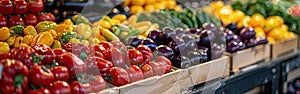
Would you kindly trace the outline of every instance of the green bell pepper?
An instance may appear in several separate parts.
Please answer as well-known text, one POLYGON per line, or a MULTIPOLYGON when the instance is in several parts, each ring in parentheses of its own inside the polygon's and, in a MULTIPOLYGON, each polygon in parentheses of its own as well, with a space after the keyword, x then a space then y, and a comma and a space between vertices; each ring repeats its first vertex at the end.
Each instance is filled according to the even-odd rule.
POLYGON ((61 37, 61 41, 64 43, 68 43, 71 38, 76 38, 77 34, 76 32, 67 32, 63 33, 63 35, 61 37))
POLYGON ((50 29, 53 29, 57 24, 55 22, 49 21, 41 21, 43 22, 39 22, 36 26, 37 31, 40 33, 40 32, 44 32, 50 29))
POLYGON ((24 28, 22 25, 19 25, 15 26, 9 28, 14 31, 15 34, 23 34, 24 28))

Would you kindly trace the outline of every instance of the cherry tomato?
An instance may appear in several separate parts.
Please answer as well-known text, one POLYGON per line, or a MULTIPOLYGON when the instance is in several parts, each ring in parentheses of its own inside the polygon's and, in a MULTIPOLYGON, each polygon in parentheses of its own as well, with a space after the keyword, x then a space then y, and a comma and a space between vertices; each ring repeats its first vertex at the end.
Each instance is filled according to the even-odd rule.
POLYGON ((172 66, 172 65, 171 61, 167 58, 163 56, 158 56, 156 59, 157 62, 160 62, 165 65, 166 69, 165 73, 171 72, 172 66))
POLYGON ((52 83, 54 80, 54 76, 52 72, 48 69, 47 69, 44 67, 38 66, 34 66, 30 71, 29 76, 28 76, 30 80, 31 83, 36 86, 49 86, 51 82, 52 83))
POLYGON ((89 83, 83 84, 81 84, 81 83, 77 81, 74 81, 70 83, 71 90, 72 94, 86 94, 94 92, 93 91, 90 84, 89 83))
POLYGON ((35 51, 37 53, 41 56, 44 56, 44 59, 42 60, 42 64, 49 64, 53 63, 53 62, 55 59, 55 55, 51 48, 45 44, 38 44, 40 43, 36 44, 32 47, 35 51))
POLYGON ((76 76, 76 73, 82 73, 86 71, 86 65, 83 61, 73 54, 68 52, 69 53, 64 53, 59 56, 59 58, 56 58, 56 62, 57 61, 59 65, 65 66, 67 67, 69 71, 70 77, 72 77, 76 76))
POLYGON ((112 84, 116 86, 120 86, 128 84, 130 81, 129 75, 128 74, 125 69, 117 67, 114 67, 110 69, 110 74, 112 78, 113 79, 109 82, 112 84))
POLYGON ((69 76, 69 72, 67 67, 63 66, 57 66, 51 69, 52 74, 53 72, 54 77, 54 81, 68 81, 70 77, 69 76))
POLYGON ((26 26, 30 25, 35 26, 36 25, 38 21, 37 22, 37 17, 33 14, 27 14, 27 16, 25 18, 25 25, 28 25, 26 26))
POLYGON ((9 0, 1 0, 0 3, 0 13, 6 15, 12 14, 13 12, 14 7, 13 6, 12 2, 9 0))
POLYGON ((110 69, 113 67, 113 63, 109 61, 99 57, 89 57, 86 62, 87 62, 87 68, 88 68, 87 72, 93 74, 97 74, 98 72, 98 70, 103 77, 104 77, 108 76, 106 75, 109 74, 110 69))
POLYGON ((71 94, 71 89, 68 83, 64 81, 56 81, 52 83, 51 82, 49 89, 51 93, 52 94, 71 94))
POLYGON ((51 94, 49 89, 43 88, 36 90, 30 90, 25 94, 51 94))
POLYGON ((88 83, 90 84, 92 89, 94 92, 98 92, 106 88, 106 83, 102 77, 100 76, 95 76, 94 79, 95 80, 88 83))
POLYGON ((18 25, 24 25, 24 23, 23 19, 19 16, 12 16, 9 20, 9 27, 15 26, 18 25))
POLYGON ((148 64, 146 64, 142 66, 141 69, 143 73, 144 78, 148 78, 153 76, 154 75, 152 67, 148 64))
POLYGON ((129 59, 131 65, 142 65, 144 63, 143 58, 143 54, 139 51, 135 49, 130 49, 127 51, 127 55, 129 59))
POLYGON ((36 65, 40 65, 41 62, 37 61, 39 62, 33 62, 38 60, 35 59, 39 59, 35 56, 39 56, 38 55, 33 48, 21 47, 17 47, 15 48, 14 48, 10 51, 9 56, 10 58, 14 59, 19 60, 24 64, 30 69, 34 66, 36 65))
POLYGON ((160 62, 155 62, 151 61, 146 63, 148 64, 152 67, 153 71, 153 75, 156 76, 160 76, 164 74, 166 69, 165 65, 160 62))
POLYGON ((45 14, 40 14, 38 17, 38 21, 40 22, 44 21, 48 21, 50 19, 49 15, 45 14))
POLYGON ((7 27, 7 23, 8 25, 6 17, 4 15, 0 15, 0 28, 5 27, 7 27))
POLYGON ((128 73, 130 78, 130 82, 133 82, 138 81, 143 79, 143 73, 141 69, 137 66, 136 65, 132 65, 132 66, 126 69, 126 70, 128 73))
POLYGON ((48 21, 51 21, 56 22, 56 17, 51 13, 47 13, 47 14, 49 17, 48 21))
POLYGON ((28 9, 28 6, 26 1, 22 0, 15 0, 14 3, 14 12, 17 14, 23 14, 27 13, 28 9))
POLYGON ((35 14, 38 13, 42 12, 44 8, 44 3, 41 1, 30 1, 28 4, 28 11, 35 14))

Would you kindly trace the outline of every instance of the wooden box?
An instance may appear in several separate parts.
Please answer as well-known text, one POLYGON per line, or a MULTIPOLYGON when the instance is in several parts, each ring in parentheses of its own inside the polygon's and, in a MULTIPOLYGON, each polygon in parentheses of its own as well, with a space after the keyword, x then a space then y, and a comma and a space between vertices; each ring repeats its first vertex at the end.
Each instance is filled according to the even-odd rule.
POLYGON ((229 67, 227 66, 229 63, 229 57, 225 56, 222 57, 218 59, 214 60, 201 64, 194 66, 191 67, 186 69, 182 69, 183 74, 183 78, 181 82, 181 87, 183 90, 183 91, 188 89, 190 87, 196 85, 212 80, 217 79, 219 78, 220 80, 224 77, 229 75, 229 67))
POLYGON ((120 93, 121 94, 178 94, 182 91, 181 90, 180 84, 181 74, 182 76, 181 71, 180 69, 169 73, 165 74, 161 76, 157 76, 151 77, 146 79, 131 83, 130 84, 119 87, 120 93))
POLYGON ((99 91, 101 92, 97 92, 97 94, 119 94, 119 90, 118 87, 111 87, 113 88, 109 88, 99 91))
POLYGON ((235 73, 236 72, 238 72, 240 68, 241 68, 257 63, 261 61, 266 61, 270 60, 270 45, 268 44, 263 44, 265 45, 260 45, 250 48, 240 51, 239 51, 235 53, 226 53, 230 58, 230 70, 235 73))
POLYGON ((273 43, 275 44, 271 44, 271 54, 272 60, 274 57, 274 59, 279 57, 283 55, 294 53, 297 51, 298 47, 298 37, 295 38, 289 39, 288 39, 284 41, 278 42, 273 43))

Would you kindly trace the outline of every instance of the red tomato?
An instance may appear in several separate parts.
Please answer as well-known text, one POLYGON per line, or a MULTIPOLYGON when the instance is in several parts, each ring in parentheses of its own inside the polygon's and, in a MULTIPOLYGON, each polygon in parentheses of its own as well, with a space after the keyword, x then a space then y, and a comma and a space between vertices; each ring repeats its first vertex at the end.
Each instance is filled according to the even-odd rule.
POLYGON ((0 3, 0 13, 5 15, 9 15, 13 13, 13 9, 14 9, 12 2, 9 0, 1 0, 0 3))
POLYGON ((5 16, 4 15, 0 15, 0 28, 5 27, 7 27, 7 20, 5 16))
POLYGON ((146 64, 148 64, 152 67, 153 71, 153 75, 158 76, 160 76, 164 74, 166 69, 165 65, 164 65, 160 62, 155 62, 151 61, 146 64))
POLYGON ((143 54, 139 51, 135 49, 130 49, 127 51, 127 55, 129 59, 131 65, 140 65, 144 64, 143 58, 143 54))
POLYGON ((30 25, 35 26, 36 25, 38 21, 37 22, 37 17, 33 14, 27 14, 27 16, 25 18, 25 25, 28 25, 26 26, 30 25))
POLYGON ((73 54, 68 52, 69 53, 63 53, 62 56, 61 54, 59 58, 56 58, 56 60, 59 64, 60 65, 65 66, 67 67, 69 71, 70 77, 72 77, 76 76, 76 73, 82 73, 86 71, 86 65, 83 61, 73 54))
POLYGON ((9 20, 9 27, 15 26, 18 25, 24 25, 24 23, 23 19, 19 16, 12 16, 9 20))
POLYGON ((126 63, 125 58, 125 57, 122 53, 118 48, 113 47, 111 48, 110 48, 108 53, 109 55, 109 59, 108 60, 112 61, 115 67, 117 67, 124 68, 125 66, 125 61, 126 63))
POLYGON ((153 70, 151 66, 148 64, 146 64, 142 66, 141 69, 143 73, 144 78, 148 78, 153 76, 154 74, 153 75, 153 70))
POLYGON ((37 61, 38 57, 37 57, 38 55, 33 48, 21 47, 15 47, 17 48, 13 48, 8 55, 9 55, 10 58, 14 59, 19 60, 24 64, 30 69, 36 65, 38 65, 42 62, 37 61))
POLYGON ((143 79, 143 73, 141 69, 137 66, 136 65, 132 65, 132 66, 126 69, 127 73, 128 73, 130 78, 130 82, 133 82, 138 81, 143 79))
POLYGON ((165 65, 166 69, 165 73, 171 72, 172 66, 172 65, 171 61, 167 58, 163 56, 158 56, 156 59, 157 62, 160 62, 165 65))
POLYGON ((88 83, 90 84, 92 89, 94 92, 98 92, 106 88, 106 83, 102 77, 100 76, 95 76, 94 79, 95 80, 88 83))
POLYGON ((44 56, 44 59, 42 60, 42 64, 45 64, 43 65, 48 64, 54 63, 53 62, 55 59, 55 55, 51 48, 48 46, 44 44, 35 44, 32 48, 34 49, 36 53, 37 53, 41 56, 44 56))
POLYGON ((49 89, 51 93, 52 94, 71 94, 71 89, 68 83, 64 81, 56 81, 50 85, 49 89))
POLYGON ((36 86, 49 86, 51 82, 52 83, 54 80, 54 76, 52 72, 48 69, 47 70, 44 66, 43 68, 40 66, 34 66, 30 71, 29 76, 28 76, 30 80, 31 83, 36 86))
POLYGON ((112 62, 109 61, 99 57, 89 57, 86 62, 87 62, 87 69, 88 67, 87 73, 94 74, 98 74, 100 71, 100 74, 104 77, 106 77, 110 70, 113 66, 112 62))
POLYGON ((26 1, 22 0, 15 0, 14 3, 14 12, 17 14, 23 14, 27 13, 28 9, 28 6, 26 1))
POLYGON ((38 13, 42 12, 44 8, 44 3, 40 1, 30 1, 28 5, 28 9, 30 9, 28 11, 35 14, 38 13))
POLYGON ((112 78, 113 79, 109 82, 112 84, 116 86, 120 86, 125 85, 129 83, 130 83, 130 79, 128 74, 125 69, 116 67, 114 67, 110 69, 110 74, 112 78))
POLYGON ((94 92, 93 91, 90 84, 89 83, 83 84, 82 84, 77 81, 74 81, 70 83, 71 90, 72 94, 86 94, 94 92))
POLYGON ((52 74, 53 72, 54 77, 54 81, 68 81, 70 77, 69 76, 69 72, 67 67, 63 66, 57 66, 51 69, 52 74))
POLYGON ((51 21, 56 22, 56 18, 55 15, 54 15, 51 13, 47 13, 47 14, 49 17, 48 21, 51 21))
POLYGON ((36 90, 30 90, 25 94, 51 94, 49 89, 43 88, 36 90))
POLYGON ((38 21, 40 22, 44 21, 48 21, 50 19, 49 15, 45 14, 40 14, 38 17, 38 21))

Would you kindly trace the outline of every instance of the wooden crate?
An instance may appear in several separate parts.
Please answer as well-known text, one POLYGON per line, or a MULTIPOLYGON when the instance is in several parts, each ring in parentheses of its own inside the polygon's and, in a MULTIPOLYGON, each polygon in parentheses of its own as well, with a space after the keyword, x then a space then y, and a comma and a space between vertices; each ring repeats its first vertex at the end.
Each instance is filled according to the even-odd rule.
POLYGON ((241 68, 257 63, 261 61, 268 61, 270 58, 270 45, 268 44, 263 44, 265 45, 260 45, 250 48, 240 51, 239 51, 235 53, 226 53, 230 58, 230 70, 235 73, 236 72, 238 72, 241 68))
POLYGON ((114 87, 106 89, 105 89, 99 92, 96 93, 98 94, 119 94, 119 90, 118 87, 114 87))
POLYGON ((298 37, 290 39, 284 41, 278 42, 273 43, 275 44, 271 44, 271 58, 274 59, 275 59, 283 55, 295 53, 298 49, 298 37))
POLYGON ((169 73, 165 74, 161 76, 156 76, 142 80, 135 82, 129 84, 124 86, 119 87, 120 93, 121 94, 179 94, 181 91, 180 81, 181 77, 181 71, 180 69, 169 73))
POLYGON ((283 84, 283 92, 286 93, 287 93, 288 87, 288 82, 290 82, 294 80, 299 77, 300 77, 300 68, 296 69, 292 71, 291 71, 287 74, 287 78, 285 82, 283 84))
POLYGON ((194 66, 191 67, 186 69, 182 69, 182 73, 183 73, 182 77, 184 77, 181 82, 181 87, 183 90, 183 91, 188 89, 189 87, 203 83, 211 80, 220 78, 220 79, 224 77, 229 75, 229 67, 226 66, 229 64, 229 57, 225 56, 222 57, 218 59, 201 64, 194 66))

